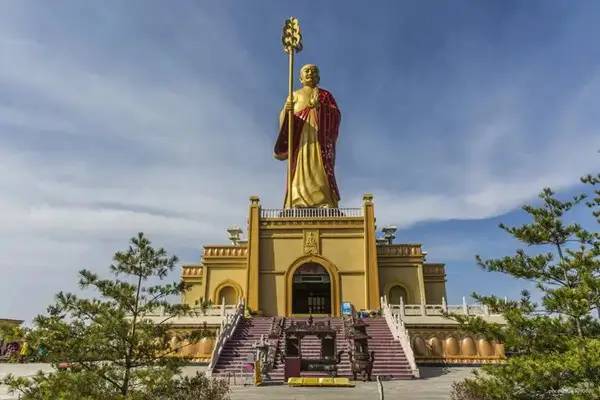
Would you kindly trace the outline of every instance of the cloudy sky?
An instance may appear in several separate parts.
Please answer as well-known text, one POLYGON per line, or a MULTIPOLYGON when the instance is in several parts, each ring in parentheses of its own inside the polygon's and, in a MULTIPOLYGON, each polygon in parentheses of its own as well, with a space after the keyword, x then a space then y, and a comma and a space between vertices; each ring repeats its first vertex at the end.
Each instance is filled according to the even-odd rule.
POLYGON ((566 196, 581 190, 577 177, 600 169, 600 47, 597 43, 600 3, 591 1, 515 2, 510 1, 384 2, 356 2, 218 1, 52 1, 5 0, 0 6, 0 317, 28 319, 43 310, 58 290, 76 290, 76 271, 84 267, 105 271, 115 250, 126 247, 128 238, 141 231, 184 261, 199 261, 201 244, 225 242, 225 227, 235 224, 244 226, 249 195, 259 194, 265 207, 280 207, 285 179, 284 164, 272 159, 278 112, 286 92, 287 61, 280 47, 280 28, 286 16, 296 15, 302 23, 305 47, 297 62, 319 64, 323 86, 333 92, 343 113, 336 168, 344 207, 359 207, 362 192, 374 192, 379 225, 397 224, 399 242, 423 242, 430 261, 447 262, 449 299, 455 303, 475 289, 514 297, 525 284, 477 270, 473 254, 491 256, 511 253, 516 244, 497 229, 497 223, 525 221, 519 207, 548 185, 566 196))

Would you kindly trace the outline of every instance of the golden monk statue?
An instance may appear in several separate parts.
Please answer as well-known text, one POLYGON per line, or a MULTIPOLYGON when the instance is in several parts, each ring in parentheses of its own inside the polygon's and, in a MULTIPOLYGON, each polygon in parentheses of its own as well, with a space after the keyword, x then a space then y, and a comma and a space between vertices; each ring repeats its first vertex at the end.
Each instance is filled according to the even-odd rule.
MULTIPOLYGON (((335 151, 341 115, 334 98, 331 93, 318 87, 320 79, 318 66, 311 64, 303 66, 300 71, 300 81, 304 87, 293 92, 293 102, 288 98, 280 115, 280 125, 279 134, 274 151, 275 157, 280 160, 286 160, 288 156, 288 111, 294 109, 294 131, 291 170, 292 181, 291 188, 291 207, 295 208, 310 207, 318 207, 337 208, 340 198, 334 173, 335 157, 335 151)), ((288 204, 288 194, 286 189, 286 198, 284 204, 288 204)))

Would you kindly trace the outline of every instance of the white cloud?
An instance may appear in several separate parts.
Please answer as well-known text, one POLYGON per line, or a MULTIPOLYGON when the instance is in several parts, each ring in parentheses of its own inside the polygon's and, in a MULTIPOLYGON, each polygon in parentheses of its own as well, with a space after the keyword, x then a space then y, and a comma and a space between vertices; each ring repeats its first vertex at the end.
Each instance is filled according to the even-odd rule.
MULTIPOLYGON (((109 263, 112 252, 125 246, 127 238, 142 230, 173 252, 198 257, 201 243, 225 241, 224 229, 231 224, 245 225, 248 195, 260 194, 266 207, 277 207, 282 201, 284 165, 271 158, 277 109, 264 111, 274 118, 253 115, 247 102, 265 95, 259 92, 241 97, 239 92, 223 90, 220 85, 231 85, 230 81, 217 81, 190 70, 183 60, 170 60, 175 78, 166 81, 145 72, 147 59, 106 60, 100 65, 76 56, 77 48, 33 37, 16 23, 0 29, 0 84, 11 90, 11 98, 0 97, 0 269, 10 278, 0 281, 0 300, 0 316, 29 317, 40 310, 56 290, 74 288, 76 269, 87 266, 101 269, 109 263), (25 302, 14 300, 31 288, 25 302)), ((535 196, 542 187, 566 188, 577 182, 579 176, 599 166, 595 151, 600 147, 600 137, 595 130, 600 124, 595 108, 600 87, 599 74, 575 96, 568 99, 552 130, 537 136, 534 144, 526 136, 528 127, 524 126, 523 109, 532 98, 517 87, 492 87, 478 106, 470 108, 460 136, 440 138, 430 131, 396 134, 400 128, 374 109, 343 119, 340 158, 352 164, 348 170, 338 168, 344 206, 359 206, 362 191, 374 191, 379 223, 406 225, 431 220, 488 218, 511 210, 535 196)), ((267 79, 225 25, 204 15, 199 26, 223 44, 213 47, 197 38, 203 51, 214 50, 224 68, 240 74, 235 82, 253 79, 256 87, 267 79)), ((177 38, 187 47, 191 38, 177 38)))

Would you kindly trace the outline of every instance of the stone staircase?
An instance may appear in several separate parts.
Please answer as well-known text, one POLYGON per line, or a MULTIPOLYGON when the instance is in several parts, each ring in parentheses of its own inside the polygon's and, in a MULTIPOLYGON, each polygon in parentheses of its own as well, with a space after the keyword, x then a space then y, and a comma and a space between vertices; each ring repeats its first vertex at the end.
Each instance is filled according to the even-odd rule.
MULTIPOLYGON (((233 335, 225 345, 212 373, 216 377, 238 376, 249 373, 246 367, 253 362, 255 351, 253 347, 260 339, 262 334, 267 339, 273 323, 274 317, 255 317, 242 319, 233 335)), ((413 379, 410 367, 399 342, 395 341, 384 318, 376 317, 365 320, 368 325, 367 332, 371 337, 369 341, 369 351, 375 351, 375 360, 372 374, 373 380, 377 375, 389 379, 413 379)), ((343 351, 338 369, 338 376, 352 378, 351 368, 348 353, 348 342, 344 335, 343 318, 330 318, 332 326, 337 330, 336 343, 336 352, 343 351)), ((267 375, 268 380, 275 382, 284 382, 284 365, 282 355, 284 348, 283 332, 279 341, 280 345, 276 352, 272 370, 267 375)), ((302 340, 301 349, 304 358, 318 358, 320 354, 320 341, 315 337, 307 337, 302 340)), ((293 322, 307 321, 307 318, 285 318, 285 328, 293 322)), ((303 372, 302 376, 327 376, 327 373, 313 372, 303 372)), ((329 318, 314 318, 315 322, 328 320, 329 318)))
POLYGON ((212 376, 224 378, 234 375, 239 376, 248 372, 247 366, 253 364, 255 352, 254 345, 259 341, 262 334, 267 339, 273 321, 273 317, 254 317, 252 318, 242 318, 232 336, 226 343, 212 372, 212 376))
POLYGON ((382 317, 375 317, 364 320, 368 324, 367 333, 372 337, 369 341, 369 351, 375 351, 375 359, 372 374, 373 380, 377 376, 385 377, 391 379, 412 379, 413 375, 409 363, 399 342, 395 340, 384 318, 382 317))

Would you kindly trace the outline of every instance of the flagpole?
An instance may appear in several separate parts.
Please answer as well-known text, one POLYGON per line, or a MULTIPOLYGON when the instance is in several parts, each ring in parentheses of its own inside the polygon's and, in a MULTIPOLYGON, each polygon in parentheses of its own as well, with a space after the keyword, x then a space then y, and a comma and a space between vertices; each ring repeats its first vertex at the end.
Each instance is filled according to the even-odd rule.
POLYGON ((288 101, 291 102, 292 107, 288 111, 288 150, 287 183, 287 203, 286 208, 292 208, 292 161, 293 149, 294 127, 294 106, 295 102, 293 98, 293 82, 294 60, 294 51, 290 51, 288 54, 289 64, 289 82, 288 101))
POLYGON ((288 125, 288 154, 287 181, 287 190, 286 203, 285 207, 291 209, 292 207, 292 167, 293 146, 294 132, 294 110, 293 85, 294 63, 294 54, 302 50, 302 38, 298 19, 291 17, 285 21, 283 29, 282 41, 284 50, 288 55, 289 68, 288 81, 288 98, 286 102, 288 125))

